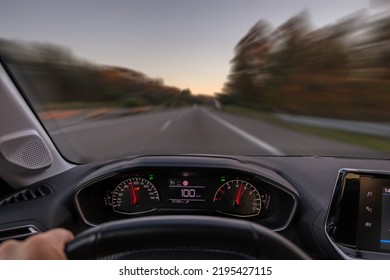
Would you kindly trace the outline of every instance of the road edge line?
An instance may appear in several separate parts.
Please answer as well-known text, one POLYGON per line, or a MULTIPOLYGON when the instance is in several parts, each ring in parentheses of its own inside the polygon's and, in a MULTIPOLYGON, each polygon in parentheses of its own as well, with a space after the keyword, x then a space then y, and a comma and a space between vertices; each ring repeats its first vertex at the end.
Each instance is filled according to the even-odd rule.
POLYGON ((206 110, 204 111, 211 117, 222 125, 231 130, 242 137, 256 145, 264 149, 269 152, 273 155, 281 156, 284 155, 279 149, 256 137, 233 125, 219 117, 210 112, 206 110))

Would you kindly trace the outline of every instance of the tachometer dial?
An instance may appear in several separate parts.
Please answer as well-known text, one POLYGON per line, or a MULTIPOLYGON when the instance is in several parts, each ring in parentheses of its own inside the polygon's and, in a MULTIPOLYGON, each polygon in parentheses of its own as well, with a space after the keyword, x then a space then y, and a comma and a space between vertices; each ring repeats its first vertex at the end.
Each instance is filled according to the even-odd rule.
POLYGON ((154 185, 146 179, 134 177, 125 180, 118 185, 115 189, 112 195, 112 206, 114 211, 119 213, 130 214, 136 214, 140 213, 153 211, 158 208, 159 196, 158 192, 154 185))
POLYGON ((259 193, 255 187, 251 184, 245 181, 241 180, 231 180, 222 185, 216 192, 213 200, 215 205, 215 210, 222 213, 234 216, 244 217, 248 217, 258 215, 261 209, 261 197, 259 193))

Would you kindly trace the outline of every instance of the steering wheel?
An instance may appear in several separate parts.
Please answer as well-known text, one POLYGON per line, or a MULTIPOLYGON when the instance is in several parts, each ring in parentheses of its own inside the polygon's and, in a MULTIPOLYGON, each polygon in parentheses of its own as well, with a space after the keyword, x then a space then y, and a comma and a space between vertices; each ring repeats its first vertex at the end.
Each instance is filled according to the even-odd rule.
POLYGON ((65 251, 69 259, 310 259, 303 251, 291 242, 280 235, 264 227, 249 221, 218 217, 180 215, 182 216, 158 216, 137 218, 106 223, 84 231, 66 245, 65 251))

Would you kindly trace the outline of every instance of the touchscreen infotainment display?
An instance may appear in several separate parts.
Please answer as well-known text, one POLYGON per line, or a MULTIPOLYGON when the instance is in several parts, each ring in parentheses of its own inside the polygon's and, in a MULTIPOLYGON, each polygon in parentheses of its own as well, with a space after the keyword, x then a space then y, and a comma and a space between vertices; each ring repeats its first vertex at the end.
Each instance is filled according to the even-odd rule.
POLYGON ((355 257, 363 259, 388 259, 390 254, 390 171, 384 171, 362 170, 346 169, 341 169, 338 176, 332 200, 326 221, 326 232, 332 244, 347 257, 355 257))
POLYGON ((358 219, 356 235, 356 247, 360 250, 383 252, 390 252, 390 179, 384 178, 374 178, 370 176, 360 176, 360 187, 359 204, 358 219))
POLYGON ((389 181, 385 183, 386 186, 382 188, 382 205, 381 221, 381 225, 380 244, 380 248, 385 250, 389 250, 390 252, 390 181, 389 181))

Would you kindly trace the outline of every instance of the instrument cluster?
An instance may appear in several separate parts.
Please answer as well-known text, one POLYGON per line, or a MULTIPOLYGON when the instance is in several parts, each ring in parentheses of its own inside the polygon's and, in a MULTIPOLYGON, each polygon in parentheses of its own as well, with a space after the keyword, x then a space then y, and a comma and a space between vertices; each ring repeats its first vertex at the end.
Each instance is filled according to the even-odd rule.
POLYGON ((282 186, 258 175, 239 170, 229 169, 153 167, 135 168, 106 174, 81 185, 76 192, 76 202, 80 215, 87 224, 95 225, 110 221, 145 215, 189 214, 206 215, 220 215, 252 220, 276 230, 284 229, 289 223, 296 208, 297 198, 295 194, 282 186))

